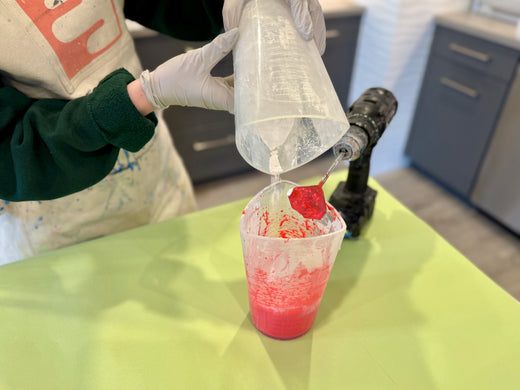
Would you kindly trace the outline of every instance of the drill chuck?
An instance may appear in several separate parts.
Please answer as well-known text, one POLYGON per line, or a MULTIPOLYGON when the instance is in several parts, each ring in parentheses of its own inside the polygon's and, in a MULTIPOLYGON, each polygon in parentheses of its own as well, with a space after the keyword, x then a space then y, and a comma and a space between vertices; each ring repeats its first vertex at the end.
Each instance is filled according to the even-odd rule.
POLYGON ((350 124, 350 128, 338 143, 332 148, 335 156, 344 153, 344 160, 348 160, 353 161, 359 158, 364 153, 366 149, 372 149, 380 138, 393 117, 397 109, 397 101, 391 92, 382 88, 370 88, 363 93, 349 108, 347 112, 347 118, 350 124))
POLYGON ((352 124, 347 134, 343 136, 341 140, 333 147, 334 156, 338 157, 341 154, 343 154, 343 160, 355 160, 360 157, 369 141, 367 133, 362 129, 352 124))

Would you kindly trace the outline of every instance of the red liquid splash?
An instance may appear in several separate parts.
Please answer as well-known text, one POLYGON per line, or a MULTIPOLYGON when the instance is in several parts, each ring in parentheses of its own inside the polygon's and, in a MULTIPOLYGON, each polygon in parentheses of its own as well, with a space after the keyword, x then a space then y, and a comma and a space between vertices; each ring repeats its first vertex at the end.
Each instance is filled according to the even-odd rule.
POLYGON ((271 237, 276 237, 288 239, 312 237, 327 234, 327 231, 323 231, 321 226, 309 220, 303 221, 293 215, 283 214, 278 218, 270 218, 270 215, 268 211, 264 211, 259 217, 261 222, 258 232, 258 236, 271 237))

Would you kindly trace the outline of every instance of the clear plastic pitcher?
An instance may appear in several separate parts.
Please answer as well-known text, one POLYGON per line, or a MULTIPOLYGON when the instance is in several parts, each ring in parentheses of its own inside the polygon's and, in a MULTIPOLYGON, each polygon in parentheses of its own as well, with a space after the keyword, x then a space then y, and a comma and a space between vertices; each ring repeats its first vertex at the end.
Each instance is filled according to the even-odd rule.
POLYGON ((240 37, 234 50, 236 146, 243 158, 256 169, 269 174, 281 174, 309 162, 333 146, 345 133, 349 126, 347 119, 314 41, 305 41, 297 31, 288 5, 285 0, 249 0, 244 7, 239 25, 240 37))
POLYGON ((247 281, 251 316, 253 322, 257 329, 268 336, 279 339, 291 339, 302 335, 310 329, 314 321, 337 254, 341 246, 346 228, 345 223, 337 211, 329 203, 326 217, 319 221, 305 219, 290 206, 286 192, 297 185, 287 181, 280 181, 265 188, 250 201, 243 213, 240 223, 240 229, 247 281))

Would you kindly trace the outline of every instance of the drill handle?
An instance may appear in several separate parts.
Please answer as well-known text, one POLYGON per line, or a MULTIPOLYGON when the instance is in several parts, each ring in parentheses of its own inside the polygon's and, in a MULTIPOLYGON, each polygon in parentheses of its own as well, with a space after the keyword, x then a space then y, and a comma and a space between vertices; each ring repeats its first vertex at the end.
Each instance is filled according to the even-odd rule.
POLYGON ((360 158, 354 161, 350 161, 347 179, 345 183, 344 190, 346 192, 348 192, 361 195, 365 193, 367 189, 370 170, 370 161, 371 157, 372 149, 368 149, 362 154, 360 158))

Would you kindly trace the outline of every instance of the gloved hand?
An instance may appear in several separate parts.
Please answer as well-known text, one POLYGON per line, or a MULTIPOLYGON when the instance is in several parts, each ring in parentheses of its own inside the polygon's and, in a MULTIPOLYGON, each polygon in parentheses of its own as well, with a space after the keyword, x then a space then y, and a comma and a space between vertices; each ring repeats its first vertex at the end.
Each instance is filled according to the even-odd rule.
POLYGON ((157 109, 162 109, 172 105, 200 107, 216 110, 226 110, 233 113, 234 107, 234 97, 233 80, 228 78, 214 77, 210 74, 213 67, 232 50, 237 41, 239 33, 237 28, 228 31, 216 37, 213 41, 198 49, 176 56, 157 67, 153 72, 143 71, 140 77, 141 85, 150 103, 157 109))
MULTIPOLYGON (((321 55, 324 53, 326 44, 326 28, 322 10, 318 0, 284 0, 289 4, 294 21, 297 29, 301 35, 306 40, 310 40, 314 38, 317 47, 321 55)), ((227 31, 232 29, 238 27, 243 7, 248 0, 225 0, 222 11, 225 30, 227 31)))

